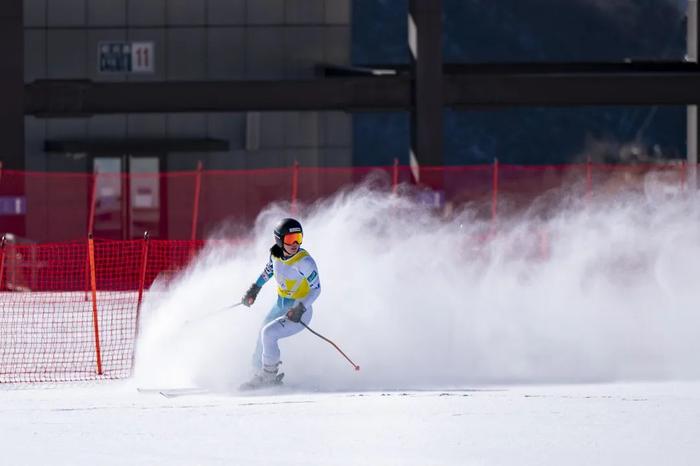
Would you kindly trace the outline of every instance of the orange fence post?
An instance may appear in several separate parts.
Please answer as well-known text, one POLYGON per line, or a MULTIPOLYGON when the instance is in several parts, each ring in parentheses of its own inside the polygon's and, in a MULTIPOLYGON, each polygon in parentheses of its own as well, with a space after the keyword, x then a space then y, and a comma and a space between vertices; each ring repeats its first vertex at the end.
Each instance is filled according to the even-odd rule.
POLYGON ((86 258, 85 267, 85 288, 84 301, 88 301, 88 295, 90 288, 90 262, 89 254, 86 258))
POLYGON ((135 364, 136 352, 136 346, 139 338, 140 318, 140 311, 142 303, 145 286, 145 281, 148 259, 149 239, 149 235, 148 231, 144 231, 144 240, 142 249, 141 268, 138 297, 135 320, 134 337, 134 346, 132 354, 131 368, 132 376, 135 364))
POLYGON ((145 279, 147 267, 148 254, 149 242, 149 234, 147 230, 144 234, 144 239, 142 251, 141 270, 139 283, 139 287, 137 307, 137 313, 136 317, 137 327, 138 329, 138 325, 140 309, 142 303, 143 293, 145 286, 145 279))
POLYGON ((127 173, 120 173, 119 177, 121 185, 121 190, 122 194, 121 199, 121 217, 122 221, 121 226, 121 239, 126 240, 131 239, 131 233, 133 222, 131 215, 130 203, 132 202, 130 190, 131 182, 131 174, 127 173))
POLYGON ((497 158, 495 158, 493 164, 492 196, 491 213, 492 221, 495 221, 497 217, 498 197, 499 191, 499 163, 497 158))
POLYGON ((397 193, 398 184, 399 176, 399 163, 398 158, 394 158, 392 174, 392 193, 395 194, 397 193))
POLYGON ((102 376, 102 368, 101 353, 99 331, 97 306, 96 285, 95 255, 94 246, 94 240, 91 232, 88 237, 88 252, 90 268, 90 273, 92 293, 92 301, 93 323, 95 342, 97 374, 102 376))
POLYGON ((92 186, 90 198, 90 205, 88 223, 88 234, 93 233, 94 226, 94 222, 96 206, 96 197, 97 189, 98 173, 96 172, 91 176, 92 182, 92 186))
MULTIPOLYGON (((95 211, 96 207, 96 198, 97 188, 98 172, 94 172, 91 177, 92 183, 90 198, 90 204, 88 222, 88 235, 93 234, 94 224, 95 211)), ((85 302, 88 298, 88 292, 90 288, 89 273, 89 256, 86 261, 85 268, 85 302)))
POLYGON ((197 164, 197 168, 195 182, 195 186, 193 208, 192 218, 191 235, 191 242, 196 240, 198 218, 199 216, 199 204, 201 188, 202 167, 202 161, 200 160, 197 164))
POLYGON ((293 165, 292 174, 291 204, 291 211, 292 215, 296 215, 297 211, 298 189, 299 167, 299 162, 295 161, 293 165))

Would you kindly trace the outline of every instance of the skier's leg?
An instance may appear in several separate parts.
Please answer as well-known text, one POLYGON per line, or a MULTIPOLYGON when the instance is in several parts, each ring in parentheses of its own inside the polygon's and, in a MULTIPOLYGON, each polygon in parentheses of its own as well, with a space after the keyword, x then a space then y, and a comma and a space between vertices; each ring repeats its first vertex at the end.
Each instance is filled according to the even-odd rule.
POLYGON ((274 305, 264 319, 257 337, 256 347, 254 352, 252 356, 252 364, 254 368, 259 369, 262 367, 262 351, 263 347, 262 342, 262 331, 264 327, 274 320, 285 314, 286 309, 282 307, 278 303, 274 305))
MULTIPOLYGON (((297 322, 293 322, 282 316, 267 324, 261 331, 262 347, 262 364, 269 367, 276 366, 280 360, 280 353, 278 341, 282 338, 286 338, 303 330, 304 326, 297 322)), ((313 311, 309 306, 300 319, 307 325, 312 317, 313 311)))

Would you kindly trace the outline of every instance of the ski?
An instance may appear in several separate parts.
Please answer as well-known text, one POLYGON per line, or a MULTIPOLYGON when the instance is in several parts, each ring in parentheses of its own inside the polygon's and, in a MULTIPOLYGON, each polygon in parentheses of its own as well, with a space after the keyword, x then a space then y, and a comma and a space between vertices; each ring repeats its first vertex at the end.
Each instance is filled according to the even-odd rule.
POLYGON ((167 398, 173 398, 182 396, 206 394, 212 392, 208 389, 202 388, 195 388, 191 389, 186 389, 164 390, 158 392, 163 396, 167 398))
POLYGON ((141 393, 155 393, 159 394, 164 397, 169 398, 173 398, 181 396, 204 394, 211 392, 209 389, 198 387, 187 387, 185 388, 137 388, 137 391, 141 393))

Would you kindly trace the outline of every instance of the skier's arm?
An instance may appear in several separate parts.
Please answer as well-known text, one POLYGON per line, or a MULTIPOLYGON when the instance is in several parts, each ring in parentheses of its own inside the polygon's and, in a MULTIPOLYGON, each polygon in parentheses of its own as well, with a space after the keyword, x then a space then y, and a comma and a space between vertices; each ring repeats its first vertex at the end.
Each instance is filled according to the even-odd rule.
POLYGON ((245 306, 251 306, 255 301, 259 292, 264 284, 272 277, 274 272, 273 267, 272 259, 271 257, 268 263, 263 271, 256 281, 256 282, 252 284, 243 297, 241 301, 245 306))
POLYGON ((309 293, 298 301, 308 308, 319 297, 321 290, 320 281, 317 268, 315 261, 310 257, 306 257, 299 266, 299 271, 306 279, 309 285, 309 293))
POLYGON ((273 276, 274 272, 272 259, 271 256, 268 262, 263 271, 258 278, 255 283, 259 287, 261 287, 273 276))

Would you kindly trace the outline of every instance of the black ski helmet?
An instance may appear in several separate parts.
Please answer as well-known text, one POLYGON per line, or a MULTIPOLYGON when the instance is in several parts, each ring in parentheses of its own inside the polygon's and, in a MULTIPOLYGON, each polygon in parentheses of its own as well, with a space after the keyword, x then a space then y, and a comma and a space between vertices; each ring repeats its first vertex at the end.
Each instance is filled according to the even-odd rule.
POLYGON ((284 218, 274 227, 274 233, 275 243, 278 247, 283 248, 283 240, 284 236, 290 233, 303 233, 302 227, 299 221, 295 219, 291 218, 284 218))

